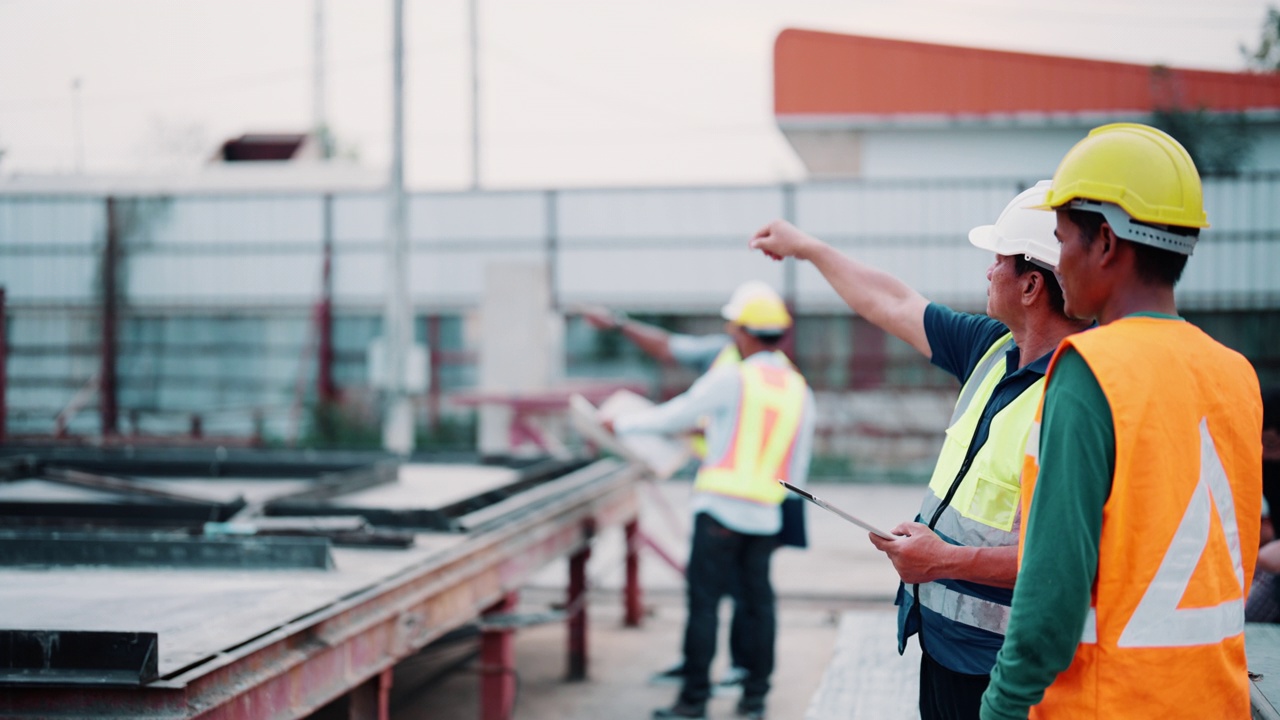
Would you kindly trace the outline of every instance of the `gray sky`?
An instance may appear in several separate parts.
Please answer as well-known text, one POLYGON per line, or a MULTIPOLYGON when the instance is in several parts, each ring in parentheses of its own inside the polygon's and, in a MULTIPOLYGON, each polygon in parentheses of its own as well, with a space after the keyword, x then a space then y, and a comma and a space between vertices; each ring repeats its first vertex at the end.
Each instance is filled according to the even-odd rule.
MULTIPOLYGON (((486 187, 755 183, 802 178, 801 166, 774 125, 772 114, 772 44, 778 32, 789 27, 1140 63, 1227 70, 1243 69, 1240 44, 1256 45, 1268 0, 666 0, 476 0, 480 6, 483 172, 486 187)), ((0 173, 69 173, 77 168, 77 146, 87 174, 159 172, 193 169, 225 139, 247 131, 302 131, 312 123, 313 0, 0 0, 0 173), (81 132, 77 133, 74 79, 79 78, 81 132)), ((466 0, 406 0, 407 182, 414 189, 463 188, 470 182, 470 127, 466 0)), ((330 123, 341 146, 375 168, 386 166, 390 143, 390 0, 324 0, 327 19, 327 104, 330 123)))

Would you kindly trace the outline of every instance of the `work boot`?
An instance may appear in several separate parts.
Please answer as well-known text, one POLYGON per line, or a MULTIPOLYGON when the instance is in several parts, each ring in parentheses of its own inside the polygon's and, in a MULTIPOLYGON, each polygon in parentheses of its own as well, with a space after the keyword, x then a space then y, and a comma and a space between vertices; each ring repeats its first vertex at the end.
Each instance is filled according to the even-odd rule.
POLYGON ((731 666, 722 678, 713 685, 713 695, 719 697, 733 694, 741 688, 748 675, 748 671, 744 668, 735 666, 731 666))
POLYGON ((739 717, 746 718, 749 720, 764 720, 765 716, 765 705, 764 698, 755 698, 743 697, 738 702, 734 713, 739 717))
POLYGON ((705 703, 687 703, 682 700, 678 700, 673 706, 665 708, 660 708, 653 711, 652 716, 653 720, 658 720, 674 718, 685 718, 706 719, 706 714, 705 703))
POLYGON ((683 683, 684 677, 684 664, 683 661, 670 667, 651 676, 649 683, 653 685, 678 685, 683 683))

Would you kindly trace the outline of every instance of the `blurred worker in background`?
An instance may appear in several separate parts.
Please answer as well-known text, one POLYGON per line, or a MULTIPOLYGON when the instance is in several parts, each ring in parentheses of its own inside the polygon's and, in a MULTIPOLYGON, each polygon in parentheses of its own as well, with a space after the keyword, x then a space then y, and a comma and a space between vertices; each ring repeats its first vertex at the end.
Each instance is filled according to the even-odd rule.
POLYGON ((887 554, 902 579, 898 594, 899 652, 917 632, 922 650, 919 705, 922 720, 975 718, 1004 634, 1017 568, 1019 477, 1028 434, 1052 351, 1063 338, 1088 326, 1064 315, 1062 293, 1052 270, 1058 259, 1053 220, 1046 213, 1022 208, 1044 201, 1048 180, 1014 197, 994 224, 972 229, 968 239, 978 247, 996 253, 988 272, 987 315, 965 314, 931 302, 890 274, 851 258, 784 221, 775 221, 756 233, 750 244, 774 258, 793 257, 812 263, 856 314, 905 341, 963 384, 917 520, 898 525, 891 532, 902 537, 887 541, 872 535, 871 542, 887 554))
POLYGON ((687 571, 687 615, 683 646, 685 664, 682 687, 674 705, 654 711, 654 718, 703 718, 711 691, 709 669, 715 654, 719 603, 736 578, 742 588, 736 611, 743 614, 740 661, 747 670, 736 712, 741 717, 763 719, 773 666, 776 629, 775 598, 770 578, 770 562, 782 523, 779 507, 787 493, 777 479, 803 485, 809 470, 815 421, 814 396, 801 375, 776 349, 793 320, 778 295, 748 289, 737 292, 722 310, 726 330, 741 361, 722 364, 703 375, 686 392, 652 409, 616 418, 610 428, 620 436, 638 433, 676 434, 703 428, 707 449, 696 476, 692 504, 694 525, 687 571))
POLYGON ((1280 388, 1271 388, 1263 392, 1262 473, 1264 505, 1256 573, 1246 603, 1245 622, 1257 622, 1280 623, 1280 540, 1277 540, 1276 526, 1277 513, 1280 513, 1280 388))
MULTIPOLYGON (((678 364, 702 374, 721 366, 741 362, 742 357, 731 337, 723 333, 696 335, 670 332, 662 328, 632 319, 625 314, 598 307, 581 309, 580 314, 597 330, 617 331, 647 354, 663 364, 678 364)), ((730 583, 729 593, 735 601, 728 639, 730 670, 716 686, 725 689, 740 685, 747 675, 744 661, 745 613, 739 612, 740 585, 735 577, 730 583)), ((779 539, 782 545, 802 548, 807 547, 804 499, 789 494, 781 506, 783 516, 779 539)), ((748 280, 735 290, 734 297, 744 297, 755 294, 768 298, 771 303, 783 304, 782 298, 765 282, 748 280)), ((684 677, 684 660, 656 674, 652 680, 656 683, 681 683, 684 677)), ((694 453, 700 461, 706 455, 706 443, 700 429, 691 437, 694 453)), ((783 359, 787 356, 780 350, 774 350, 783 359)))
POLYGON ((1122 123, 1098 127, 1070 150, 1059 165, 1044 206, 1055 210, 1060 253, 1058 271, 1070 316, 1097 319, 1099 327, 1066 339, 1052 360, 1023 470, 1023 526, 1019 573, 1006 637, 982 705, 982 718, 1250 718, 1251 710, 1243 631, 1245 598, 1257 555, 1261 494, 1261 402, 1257 376, 1248 361, 1178 316, 1173 291, 1206 221, 1198 172, 1186 150, 1166 133, 1144 125, 1122 123))

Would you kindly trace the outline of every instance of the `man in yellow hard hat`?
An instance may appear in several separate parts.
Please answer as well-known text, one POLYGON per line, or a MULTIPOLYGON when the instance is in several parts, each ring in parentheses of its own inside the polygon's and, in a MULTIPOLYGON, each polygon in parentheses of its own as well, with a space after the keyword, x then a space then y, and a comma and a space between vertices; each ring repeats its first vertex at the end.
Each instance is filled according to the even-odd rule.
POLYGON ((719 603, 736 577, 740 587, 737 611, 744 614, 745 677, 737 707, 739 717, 763 719, 773 666, 776 629, 775 599, 769 572, 770 559, 779 542, 781 515, 779 507, 787 493, 776 481, 780 478, 797 485, 806 482, 811 457, 815 419, 814 396, 801 374, 776 350, 793 320, 776 293, 739 292, 722 309, 726 330, 741 361, 721 364, 697 380, 688 391, 657 407, 617 418, 610 426, 616 434, 652 433, 675 434, 703 427, 708 448, 696 475, 693 498, 694 528, 686 574, 688 611, 683 646, 685 660, 682 687, 674 705, 653 711, 653 718, 701 718, 706 716, 706 703, 712 691, 708 672, 715 653, 719 603))
MULTIPOLYGON (((723 333, 700 335, 670 332, 663 328, 633 319, 622 313, 599 307, 586 307, 578 312, 597 330, 616 331, 654 359, 665 364, 676 364, 694 370, 700 375, 724 365, 741 362, 742 357, 731 337, 723 333)), ((747 636, 746 614, 738 611, 739 584, 732 580, 729 591, 735 602, 728 637, 730 668, 717 684, 717 690, 726 691, 741 685, 747 674, 745 658, 749 651, 744 640, 747 636)), ((802 548, 807 547, 804 499, 789 495, 782 504, 782 526, 778 538, 782 545, 802 548)), ((740 305, 751 297, 762 297, 767 304, 786 309, 783 299, 769 284, 758 280, 749 280, 739 285, 734 291, 729 303, 740 305)), ((685 671, 684 660, 655 674, 651 682, 655 684, 682 683, 685 671)), ((694 453, 699 460, 706 454, 706 440, 699 431, 690 436, 694 453)), ((782 358, 786 357, 781 350, 775 350, 782 358)))
POLYGON ((1062 338, 1089 325, 1064 315, 1062 293, 1051 269, 1058 260, 1052 218, 1022 206, 1042 201, 1048 189, 1047 180, 1021 193, 1010 202, 994 224, 971 229, 969 242, 996 255, 988 273, 987 315, 961 313, 929 301, 897 278, 846 255, 783 221, 775 221, 754 235, 750 245, 774 257, 789 256, 812 262, 855 313, 910 344, 963 385, 917 520, 893 528, 898 539, 887 541, 871 535, 871 542, 888 556, 900 576, 898 634, 900 653, 911 636, 918 635, 921 650, 919 710, 923 720, 968 720, 976 717, 1003 636, 1015 578, 1020 462, 1051 352, 1062 338))
POLYGON ((1098 321, 1100 327, 1065 339, 1051 363, 1023 469, 1023 523, 1019 571, 1006 638, 982 704, 982 718, 1249 718, 1251 713, 1243 631, 1245 599, 1257 555, 1261 498, 1261 401, 1257 377, 1249 362, 1178 316, 1173 291, 1206 221, 1199 175, 1187 151, 1166 133, 1141 124, 1113 124, 1096 128, 1061 160, 1044 205, 1054 211, 1061 250, 1058 268, 1069 314, 1098 321))

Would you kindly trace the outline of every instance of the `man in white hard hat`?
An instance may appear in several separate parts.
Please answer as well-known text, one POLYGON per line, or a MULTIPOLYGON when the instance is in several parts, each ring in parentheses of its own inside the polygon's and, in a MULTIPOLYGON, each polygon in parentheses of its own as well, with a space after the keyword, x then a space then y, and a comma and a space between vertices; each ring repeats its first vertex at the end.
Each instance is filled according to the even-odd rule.
POLYGON ((773 669, 776 628, 775 598, 769 575, 770 559, 779 542, 781 519, 779 507, 787 493, 776 481, 781 478, 794 484, 806 482, 811 457, 815 419, 814 395, 800 374, 777 348, 793 319, 776 293, 747 290, 736 293, 722 311, 726 330, 741 361, 723 363, 698 379, 688 391, 657 407, 615 419, 610 427, 620 435, 639 433, 677 434, 702 427, 707 447, 696 476, 692 503, 694 527, 686 575, 688 611, 683 646, 685 661, 682 687, 674 705, 653 711, 653 718, 704 718, 711 689, 708 671, 715 654, 719 603, 736 577, 741 587, 737 611, 744 613, 745 677, 737 707, 738 717, 763 719, 773 669))
MULTIPOLYGON (((654 359, 665 364, 676 364, 694 370, 700 375, 724 365, 741 362, 742 357, 731 337, 723 333, 700 335, 672 332, 658 326, 636 320, 623 313, 600 307, 586 307, 578 312, 597 330, 616 331, 654 359)), ((738 611, 739 591, 736 580, 731 585, 730 593, 735 600, 728 640, 730 668, 717 684, 718 689, 727 690, 741 685, 747 674, 745 657, 749 652, 744 639, 748 634, 746 614, 738 611)), ((782 528, 778 536, 782 545, 803 548, 807 546, 804 499, 789 495, 782 504, 782 528)), ((750 280, 738 285, 730 300, 730 305, 740 306, 750 297, 758 296, 773 304, 785 306, 781 297, 767 282, 750 280)), ((685 672, 684 660, 656 674, 651 681, 656 684, 682 683, 685 672)), ((691 435, 694 454, 700 459, 705 456, 706 444, 700 433, 691 435)), ((785 357, 781 350, 775 350, 779 355, 785 357)))
POLYGON ((1052 351, 1063 338, 1088 326, 1064 315, 1062 293, 1052 270, 1058 259, 1053 223, 1044 213, 1024 208, 1043 201, 1049 182, 1044 181, 1014 197, 994 224, 974 228, 968 237, 975 246, 996 253, 988 272, 987 315, 968 315, 929 301, 897 278, 852 258, 781 220, 758 231, 749 244, 774 258, 793 257, 811 262, 855 312, 916 348, 936 365, 957 377, 963 385, 918 517, 893 529, 894 541, 871 536, 871 542, 889 557, 899 574, 899 651, 912 634, 918 634, 922 652, 919 705, 922 720, 975 718, 1003 637, 1017 569, 1019 474, 1028 434, 1052 351))

